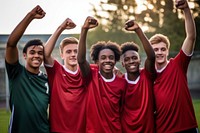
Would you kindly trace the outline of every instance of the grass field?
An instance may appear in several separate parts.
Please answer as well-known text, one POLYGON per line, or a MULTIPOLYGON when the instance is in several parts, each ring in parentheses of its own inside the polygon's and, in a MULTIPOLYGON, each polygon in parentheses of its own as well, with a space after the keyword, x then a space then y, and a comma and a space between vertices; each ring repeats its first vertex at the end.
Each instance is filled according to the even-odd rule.
MULTIPOLYGON (((10 112, 8 112, 4 109, 0 109, 0 132, 3 133, 7 133, 8 131, 8 126, 10 114, 10 112)), ((193 103, 194 107, 197 120, 199 129, 200 127, 200 100, 193 100, 193 103)))

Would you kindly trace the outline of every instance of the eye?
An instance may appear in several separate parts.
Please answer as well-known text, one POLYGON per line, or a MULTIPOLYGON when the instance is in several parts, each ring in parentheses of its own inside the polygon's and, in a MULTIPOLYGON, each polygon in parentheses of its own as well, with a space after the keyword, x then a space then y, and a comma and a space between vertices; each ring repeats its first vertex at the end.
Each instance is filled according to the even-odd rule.
POLYGON ((129 57, 125 57, 124 60, 126 62, 130 60, 130 58, 129 57))
POLYGON ((33 55, 34 53, 35 55, 35 51, 31 50, 30 52, 29 50, 29 54, 33 55))
POLYGON ((67 50, 66 53, 69 54, 71 53, 71 50, 67 50))
POLYGON ((156 48, 152 49, 156 52, 158 51, 158 48, 156 48))
POLYGON ((133 56, 132 59, 134 60, 138 60, 138 57, 137 56, 133 56))
POLYGON ((116 58, 112 55, 110 56, 109 57, 110 60, 114 60, 116 58))
POLYGON ((106 57, 107 56, 103 55, 101 57, 102 60, 106 59, 106 57))
POLYGON ((75 52, 73 53, 78 53, 77 49, 73 51, 75 52))
POLYGON ((161 51, 166 51, 166 48, 161 48, 161 51))
POLYGON ((43 55, 44 53, 41 51, 38 52, 39 55, 43 55))

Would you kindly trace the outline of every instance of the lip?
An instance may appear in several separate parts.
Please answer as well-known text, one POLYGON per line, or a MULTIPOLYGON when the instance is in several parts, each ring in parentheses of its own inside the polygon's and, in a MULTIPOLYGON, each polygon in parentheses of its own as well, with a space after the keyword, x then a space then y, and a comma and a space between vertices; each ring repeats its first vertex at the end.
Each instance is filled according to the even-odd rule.
POLYGON ((69 60, 73 61, 77 61, 77 59, 75 58, 73 58, 69 60))
POLYGON ((136 65, 132 65, 128 66, 130 69, 135 69, 136 67, 136 65))

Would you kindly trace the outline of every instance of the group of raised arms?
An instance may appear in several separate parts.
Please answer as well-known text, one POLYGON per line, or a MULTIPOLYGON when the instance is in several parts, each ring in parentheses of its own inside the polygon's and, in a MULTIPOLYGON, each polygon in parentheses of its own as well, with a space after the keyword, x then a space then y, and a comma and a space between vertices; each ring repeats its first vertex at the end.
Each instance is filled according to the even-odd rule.
POLYGON ((9 133, 106 133, 198 133, 198 128, 193 106, 187 82, 187 71, 194 49, 196 34, 196 30, 193 18, 187 0, 175 0, 176 8, 183 11, 185 18, 185 29, 186 37, 178 54, 173 58, 168 59, 170 43, 168 37, 162 34, 156 34, 149 39, 146 36, 139 25, 136 20, 128 20, 124 25, 124 29, 130 33, 136 33, 146 54, 146 59, 144 63, 144 67, 140 67, 141 61, 139 53, 139 45, 133 42, 126 42, 119 44, 113 41, 99 41, 92 45, 90 49, 90 55, 93 65, 86 59, 86 50, 87 34, 89 30, 98 26, 98 20, 93 17, 88 16, 82 26, 79 39, 72 37, 66 37, 60 43, 60 56, 64 63, 60 63, 51 55, 58 39, 64 30, 69 30, 75 28, 76 24, 68 17, 57 28, 45 44, 39 39, 34 39, 27 42, 23 49, 23 56, 26 62, 25 65, 20 64, 19 59, 17 44, 30 23, 36 19, 42 19, 46 13, 39 5, 32 9, 22 20, 11 33, 8 39, 6 47, 5 63, 9 81, 10 101, 10 106, 11 114, 9 128, 9 133), (126 72, 119 75, 116 71, 115 64, 120 61, 126 72), (39 70, 42 63, 44 63, 46 74, 39 70))

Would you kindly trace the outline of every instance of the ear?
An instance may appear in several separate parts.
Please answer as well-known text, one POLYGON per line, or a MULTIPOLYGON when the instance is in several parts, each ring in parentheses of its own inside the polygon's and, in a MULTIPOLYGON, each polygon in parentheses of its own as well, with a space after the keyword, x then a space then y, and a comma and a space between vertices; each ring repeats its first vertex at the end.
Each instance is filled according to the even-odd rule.
POLYGON ((27 54, 25 53, 23 53, 23 56, 26 61, 27 58, 27 54))
POLYGON ((169 49, 167 49, 167 53, 166 55, 168 58, 169 54, 169 49))
POLYGON ((95 64, 99 65, 99 61, 98 59, 95 63, 95 64))
POLYGON ((60 53, 61 59, 64 59, 63 54, 64 53, 60 53))
POLYGON ((124 62, 121 63, 123 67, 125 67, 124 62))

